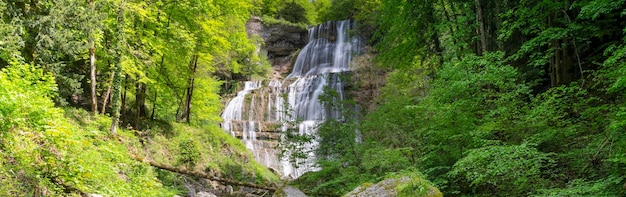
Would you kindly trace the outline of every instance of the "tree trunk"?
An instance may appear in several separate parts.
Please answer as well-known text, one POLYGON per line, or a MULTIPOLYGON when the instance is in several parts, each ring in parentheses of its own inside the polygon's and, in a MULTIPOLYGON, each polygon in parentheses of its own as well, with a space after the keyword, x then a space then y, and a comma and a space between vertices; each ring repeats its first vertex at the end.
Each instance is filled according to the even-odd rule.
POLYGON ((113 70, 112 69, 109 81, 109 85, 105 94, 103 97, 103 101, 101 113, 105 114, 106 110, 107 103, 111 92, 114 78, 115 74, 115 71, 113 70))
POLYGON ((126 74, 124 80, 123 90, 121 98, 120 120, 121 122, 125 122, 127 119, 126 108, 127 94, 128 88, 129 78, 128 74, 126 74))
POLYGON ((116 58, 116 64, 114 72, 113 89, 112 104, 113 102, 112 111, 112 119, 111 134, 116 136, 117 127, 119 122, 120 116, 120 106, 121 84, 121 80, 122 71, 121 58, 123 54, 124 42, 124 32, 123 28, 124 20, 124 8, 125 0, 122 0, 119 5, 118 10, 117 21, 119 26, 118 29, 118 37, 116 55, 115 60, 116 58))
POLYGON ((198 55, 193 55, 190 63, 190 67, 191 73, 189 79, 187 88, 186 93, 185 103, 184 105, 183 112, 180 117, 178 121, 190 123, 190 114, 192 98, 194 85, 195 75, 196 70, 197 66, 198 55))
MULTIPOLYGON (((92 109, 94 115, 98 115, 98 105, 97 107, 98 101, 96 91, 96 87, 97 83, 96 78, 95 54, 95 43, 93 33, 94 35, 93 29, 89 30, 90 47, 89 51, 90 59, 90 69, 91 87, 92 109)), ((93 0, 89 0, 89 4, 92 15, 95 12, 93 0)))
POLYGON ((139 130, 140 128, 140 120, 143 114, 145 114, 144 109, 145 111, 144 105, 145 107, 145 101, 146 95, 145 97, 146 91, 146 85, 140 82, 138 82, 137 81, 135 102, 136 106, 136 114, 134 122, 134 125, 135 129, 139 130))
POLYGON ((155 90, 154 94, 154 98, 153 103, 152 110, 150 118, 152 120, 154 120, 155 112, 157 106, 156 104, 157 102, 158 90, 155 89, 154 92, 155 90))
POLYGON ((478 55, 481 55, 488 50, 487 41, 486 23, 486 19, 484 15, 483 5, 481 1, 482 0, 475 0, 476 8, 476 15, 477 21, 479 25, 479 32, 481 41, 480 46, 481 47, 479 51, 478 55))
MULTIPOLYGON (((440 0, 441 8, 442 6, 442 11, 444 14, 446 20, 449 21, 453 21, 450 16, 447 9, 446 10, 446 5, 444 1, 445 0, 440 0)), ((455 35, 456 30, 454 29, 454 25, 448 25, 449 34, 451 35, 455 35)), ((457 44, 457 40, 453 38, 452 37, 453 46, 458 46, 457 44)), ((451 2, 450 4, 451 8, 453 6, 451 2)), ((459 54, 458 52, 457 55, 461 56, 460 52, 459 54)), ((462 49, 459 49, 459 51, 462 51, 462 49)))
POLYGON ((441 41, 439 40, 440 36, 438 29, 434 27, 434 24, 438 24, 437 23, 437 19, 435 17, 434 7, 431 6, 431 9, 427 9, 426 18, 427 19, 429 24, 433 24, 430 27, 430 37, 432 44, 433 42, 432 51, 437 58, 438 56, 438 61, 439 65, 443 65, 443 50, 441 46, 441 41))

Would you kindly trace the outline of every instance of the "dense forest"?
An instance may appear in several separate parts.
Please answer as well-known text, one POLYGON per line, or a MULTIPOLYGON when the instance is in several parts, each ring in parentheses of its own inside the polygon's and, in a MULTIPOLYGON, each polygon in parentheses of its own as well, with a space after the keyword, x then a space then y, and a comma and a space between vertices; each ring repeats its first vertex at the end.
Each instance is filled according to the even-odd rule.
POLYGON ((626 58, 626 6, 622 0, 549 1, 425 0, 421 1, 389 0, 332 1, 328 10, 319 13, 324 20, 351 18, 361 22, 361 34, 374 46, 376 65, 390 70, 386 84, 374 110, 346 117, 343 121, 326 121, 318 133, 322 140, 318 153, 324 155, 319 162, 323 170, 301 178, 302 183, 321 191, 347 192, 362 182, 372 182, 392 172, 412 170, 421 172, 447 196, 625 196, 626 138, 625 96, 626 58), (360 137, 361 143, 354 143, 354 139, 360 137))
MULTIPOLYGON (((110 196, 160 196, 185 195, 186 178, 174 173, 151 168, 143 159, 190 170, 203 171, 229 179, 270 185, 279 182, 277 176, 249 159, 245 146, 219 128, 222 97, 234 92, 239 81, 268 78, 273 70, 265 57, 256 51, 261 38, 247 36, 245 24, 251 16, 261 16, 265 24, 280 23, 303 27, 331 20, 354 20, 358 27, 352 34, 367 41, 367 55, 373 55, 372 64, 385 73, 386 83, 372 108, 354 112, 354 100, 327 104, 345 112, 343 118, 319 124, 318 171, 305 174, 292 184, 315 193, 342 195, 365 183, 376 182, 399 173, 418 173, 448 196, 626 196, 626 2, 622 0, 539 1, 437 0, 153 0, 144 1, 132 0, 2 0, 0 4, 0 174, 0 196, 53 196, 99 194, 110 196)), ((406 189, 400 195, 413 196, 421 191, 406 189)), ((331 92, 321 100, 334 101, 331 92)), ((349 86, 358 91, 359 83, 349 86)))

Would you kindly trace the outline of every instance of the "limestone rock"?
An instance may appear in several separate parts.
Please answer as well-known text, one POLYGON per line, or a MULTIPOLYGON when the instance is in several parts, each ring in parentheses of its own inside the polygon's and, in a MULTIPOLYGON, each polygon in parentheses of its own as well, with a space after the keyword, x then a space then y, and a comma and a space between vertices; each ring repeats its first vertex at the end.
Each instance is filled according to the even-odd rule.
POLYGON ((282 74, 288 73, 291 66, 292 57, 293 59, 297 51, 304 47, 308 41, 308 30, 301 27, 282 24, 277 24, 265 25, 260 17, 253 16, 246 24, 247 33, 251 37, 260 37, 263 43, 259 43, 257 52, 261 55, 265 55, 272 66, 274 70, 274 74, 273 79, 280 79, 282 74))
POLYGON ((390 178, 386 179, 375 184, 369 184, 367 183, 362 185, 345 195, 345 197, 368 197, 372 196, 385 197, 408 196, 421 197, 443 197, 442 193, 437 189, 424 180, 418 177, 400 176, 402 177, 390 178))
POLYGON ((279 188, 272 196, 273 197, 307 197, 307 195, 298 189, 294 187, 290 186, 286 186, 286 187, 279 188))

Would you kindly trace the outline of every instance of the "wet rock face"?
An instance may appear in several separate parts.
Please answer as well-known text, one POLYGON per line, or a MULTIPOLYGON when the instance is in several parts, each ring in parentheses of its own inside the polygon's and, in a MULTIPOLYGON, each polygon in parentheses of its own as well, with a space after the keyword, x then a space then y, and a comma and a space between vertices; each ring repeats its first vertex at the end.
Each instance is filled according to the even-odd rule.
POLYGON ((275 56, 287 56, 300 49, 307 43, 307 30, 297 27, 285 25, 273 25, 265 27, 261 35, 265 42, 265 48, 268 52, 268 58, 270 55, 275 56))
POLYGON ((353 57, 351 64, 351 70, 352 70, 350 82, 347 88, 347 94, 354 99, 364 112, 371 112, 377 105, 379 95, 380 96, 382 87, 386 84, 386 80, 388 71, 390 69, 375 65, 374 60, 375 56, 372 52, 373 50, 369 47, 365 47, 363 50, 363 54, 353 57))
POLYGON ((259 36, 264 42, 259 46, 260 52, 258 53, 267 55, 268 60, 276 72, 276 74, 288 73, 292 58, 295 58, 294 53, 306 45, 308 41, 308 30, 304 28, 294 26, 279 24, 267 25, 263 24, 261 18, 254 16, 246 24, 247 31, 249 36, 259 36))

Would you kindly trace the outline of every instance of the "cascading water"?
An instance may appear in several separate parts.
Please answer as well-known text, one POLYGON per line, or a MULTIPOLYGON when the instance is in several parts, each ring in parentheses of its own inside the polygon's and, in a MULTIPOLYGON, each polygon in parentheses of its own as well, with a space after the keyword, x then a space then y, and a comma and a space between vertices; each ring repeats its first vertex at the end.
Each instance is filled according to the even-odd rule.
MULTIPOLYGON (((222 128, 241 139, 254 154, 255 158, 261 163, 280 172, 285 176, 296 178, 308 171, 317 170, 314 164, 315 157, 312 151, 308 153, 308 158, 297 162, 298 166, 294 166, 285 159, 279 160, 278 155, 280 151, 276 149, 277 140, 281 138, 281 133, 289 127, 289 123, 298 122, 294 129, 298 130, 299 134, 314 134, 316 125, 328 119, 335 118, 341 118, 339 112, 325 108, 317 98, 330 88, 339 94, 339 99, 343 99, 343 84, 339 74, 350 70, 349 65, 352 54, 359 51, 360 39, 348 36, 348 31, 351 27, 351 21, 347 21, 328 22, 309 29, 309 42, 300 52, 294 64, 292 71, 284 81, 270 80, 266 87, 261 87, 261 82, 255 81, 244 82, 244 88, 229 102, 222 115, 223 121, 222 128), (284 108, 287 103, 289 108, 284 108)), ((318 142, 314 141, 306 145, 305 149, 314 149, 318 142)))

